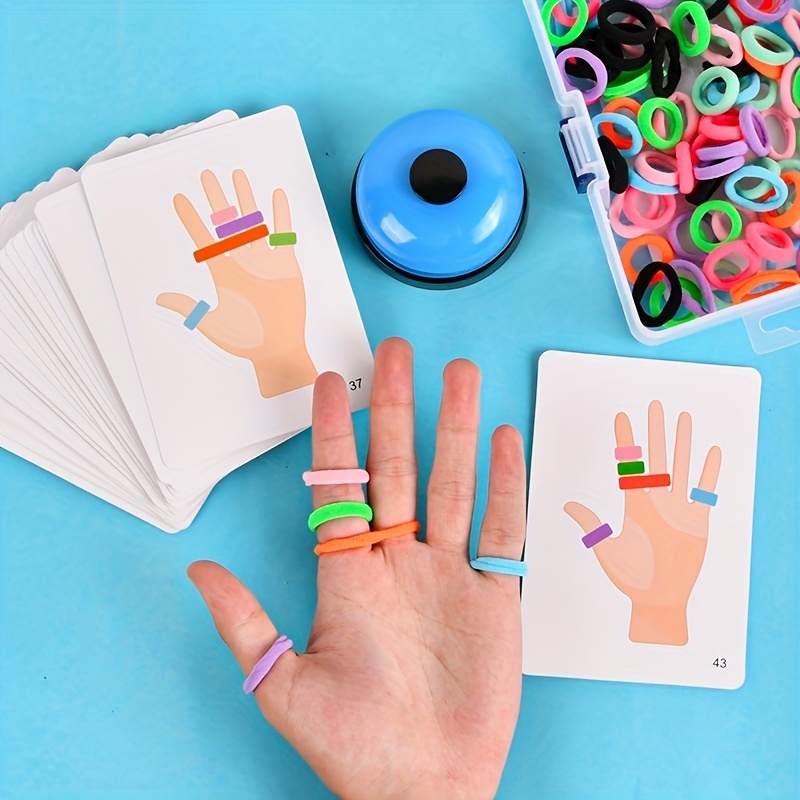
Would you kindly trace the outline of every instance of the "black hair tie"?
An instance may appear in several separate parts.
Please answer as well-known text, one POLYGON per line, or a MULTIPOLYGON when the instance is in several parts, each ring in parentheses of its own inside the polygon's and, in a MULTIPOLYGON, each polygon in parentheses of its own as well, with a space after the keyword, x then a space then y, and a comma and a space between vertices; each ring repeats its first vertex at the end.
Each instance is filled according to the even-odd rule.
POLYGON ((598 143, 609 173, 609 187, 612 192, 616 194, 621 194, 628 188, 629 182, 629 171, 627 163, 617 147, 607 136, 602 135, 598 137, 598 143))
POLYGON ((606 37, 622 44, 632 45, 652 42, 656 32, 656 24, 653 15, 647 8, 632 0, 610 0, 600 6, 597 15, 598 26, 606 37), (620 24, 610 23, 609 18, 616 13, 622 13, 634 17, 641 23, 641 27, 635 26, 634 30, 622 28, 620 24))
POLYGON ((726 176, 697 181, 694 188, 689 194, 685 195, 686 199, 691 205, 698 206, 709 200, 721 185, 726 176))
POLYGON ((652 328, 660 327, 674 318, 680 308, 682 297, 682 287, 676 271, 670 264, 659 261, 652 261, 640 270, 632 287, 632 293, 635 307, 640 320, 645 327, 652 328), (652 315, 641 306, 644 296, 653 278, 660 273, 663 275, 669 286, 669 294, 661 311, 656 315, 652 315))
MULTIPOLYGON (((649 41, 639 45, 643 48, 643 52, 637 56, 626 57, 619 42, 605 37, 601 31, 598 41, 598 56, 608 68, 610 66, 619 71, 632 71, 643 67, 651 61, 653 52, 653 42, 649 41)), ((631 30, 642 30, 639 26, 632 23, 618 23, 617 27, 622 31, 631 30)))
POLYGON ((680 47, 676 36, 669 28, 659 27, 656 33, 653 45, 650 75, 650 85, 653 92, 656 96, 664 98, 669 97, 676 89, 681 78, 680 47), (669 61, 665 76, 664 63, 665 54, 669 56, 669 61))

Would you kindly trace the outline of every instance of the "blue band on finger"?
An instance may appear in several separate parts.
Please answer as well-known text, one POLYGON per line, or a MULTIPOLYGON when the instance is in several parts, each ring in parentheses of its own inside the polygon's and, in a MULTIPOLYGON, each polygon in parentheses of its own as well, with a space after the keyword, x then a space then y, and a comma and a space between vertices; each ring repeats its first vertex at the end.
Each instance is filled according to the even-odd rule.
POLYGON ((184 322, 184 326, 191 330, 195 328, 210 309, 210 305, 204 301, 200 300, 190 314, 186 318, 184 322))
POLYGON ((476 570, 524 577, 528 575, 528 567, 524 562, 494 557, 479 557, 470 561, 471 567, 476 570))
POLYGON ((693 488, 690 493, 690 499, 693 501, 708 505, 712 507, 716 505, 718 498, 717 494, 697 488, 693 488))

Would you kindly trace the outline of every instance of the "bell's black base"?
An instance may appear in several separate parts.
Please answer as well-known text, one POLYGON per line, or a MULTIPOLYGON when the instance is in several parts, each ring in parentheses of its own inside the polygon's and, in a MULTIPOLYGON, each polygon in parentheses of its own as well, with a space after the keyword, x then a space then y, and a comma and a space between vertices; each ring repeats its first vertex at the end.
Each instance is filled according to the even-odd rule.
POLYGON ((351 208, 356 229, 362 243, 369 254, 379 267, 392 277, 406 284, 425 289, 453 289, 473 284, 489 276, 505 263, 517 247, 527 222, 528 200, 527 183, 521 165, 520 170, 523 182, 523 207, 518 225, 511 239, 504 249, 491 261, 474 271, 455 277, 441 279, 424 277, 407 271, 386 259, 374 246, 367 236, 360 219, 355 198, 355 188, 360 162, 355 171, 351 189, 351 208))

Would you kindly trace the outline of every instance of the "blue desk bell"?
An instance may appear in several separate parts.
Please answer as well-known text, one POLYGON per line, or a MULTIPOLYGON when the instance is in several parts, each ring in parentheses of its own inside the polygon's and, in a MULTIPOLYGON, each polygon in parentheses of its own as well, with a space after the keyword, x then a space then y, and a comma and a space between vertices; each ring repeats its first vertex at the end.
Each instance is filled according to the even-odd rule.
POLYGON ((353 181, 351 201, 356 225, 364 245, 382 269, 399 280, 424 288, 452 288, 476 282, 495 271, 512 253, 524 228, 527 203, 526 183, 519 161, 506 140, 482 119, 456 110, 430 110, 413 113, 393 123, 376 138, 359 162, 353 181))

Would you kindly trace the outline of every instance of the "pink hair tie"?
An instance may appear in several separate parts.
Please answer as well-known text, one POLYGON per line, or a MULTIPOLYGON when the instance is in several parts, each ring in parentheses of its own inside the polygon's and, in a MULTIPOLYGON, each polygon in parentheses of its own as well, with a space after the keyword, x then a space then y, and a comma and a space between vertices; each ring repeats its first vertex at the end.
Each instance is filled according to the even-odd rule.
MULTIPOLYGON (((639 209, 636 204, 641 197, 654 197, 629 186, 623 194, 623 210, 630 221, 637 226, 643 227, 650 231, 657 230, 668 224, 674 216, 677 208, 677 203, 675 195, 655 195, 657 203, 657 216, 645 216, 639 209)), ((652 201, 647 213, 652 215, 652 201)))
POLYGON ((796 9, 789 9, 784 17, 782 21, 783 28, 792 40, 795 46, 800 50, 800 27, 797 22, 800 22, 800 12, 796 9))
POLYGON ((745 229, 745 238, 749 246, 766 261, 781 265, 789 264, 795 257, 795 252, 793 240, 785 231, 763 222, 758 221, 749 223, 745 229))
POLYGON ((792 77, 800 65, 800 57, 791 60, 785 65, 781 73, 779 84, 780 88, 780 94, 781 106, 784 112, 790 117, 795 119, 800 118, 800 111, 793 101, 792 92, 792 77))
POLYGON ((255 665, 243 684, 243 689, 245 693, 252 693, 265 678, 281 655, 290 650, 293 646, 293 642, 285 636, 279 636, 261 659, 255 665))
POLYGON ((676 165, 678 176, 678 184, 679 192, 683 195, 689 195, 694 188, 696 183, 694 175, 691 151, 689 143, 685 141, 681 141, 676 145, 675 152, 676 165))
MULTIPOLYGON (((623 206, 623 194, 617 194, 611 202, 609 210, 609 220, 612 230, 621 237, 627 239, 631 239, 636 238, 649 232, 649 229, 628 223, 622 222, 623 206)), ((655 196, 651 196, 653 199, 653 209, 657 202, 655 196)))
POLYGON ((711 140, 718 142, 730 142, 740 140, 742 136, 741 130, 739 124, 739 113, 735 113, 727 112, 723 115, 709 116, 704 116, 700 119, 698 127, 699 132, 711 140))
POLYGON ((654 184, 668 186, 678 186, 678 168, 676 158, 660 151, 653 151, 647 150, 640 153, 635 160, 635 169, 644 179, 654 184))
POLYGON ((710 27, 712 39, 723 40, 728 46, 731 52, 731 56, 724 56, 711 50, 710 46, 703 52, 703 56, 711 65, 730 67, 738 64, 743 60, 744 53, 740 38, 734 32, 713 23, 710 27))
MULTIPOLYGON (((683 141, 690 141, 696 134, 701 115, 695 106, 691 98, 683 92, 677 91, 671 95, 669 99, 683 109, 684 119, 684 132, 682 138, 683 141)), ((664 114, 657 115, 658 121, 663 124, 664 120, 664 114)), ((657 129, 657 133, 662 134, 657 129)))
POLYGON ((360 469, 331 469, 329 470, 317 470, 304 472, 302 476, 306 486, 325 485, 365 484, 369 482, 369 474, 366 470, 360 469))
POLYGON ((238 210, 233 206, 229 206, 225 208, 211 213, 211 219, 212 225, 217 226, 228 223, 236 219, 239 215, 238 210))
POLYGON ((727 291, 756 273, 761 266, 762 260, 744 240, 736 240, 716 247, 706 258, 702 269, 709 283, 714 287, 721 290, 727 291), (735 254, 744 257, 747 262, 747 266, 729 277, 724 277, 717 274, 715 269, 721 261, 735 254))
POLYGON ((642 456, 642 450, 640 446, 630 445, 615 448, 614 454, 617 461, 624 462, 631 462, 640 460, 642 456))
POLYGON ((797 144, 797 135, 791 118, 781 109, 776 106, 772 106, 761 112, 764 120, 771 116, 776 118, 781 126, 785 139, 784 150, 777 151, 773 140, 770 148, 769 157, 778 160, 790 159, 794 154, 797 144))

